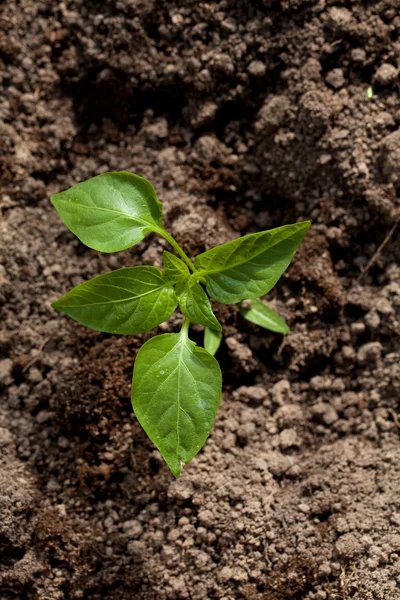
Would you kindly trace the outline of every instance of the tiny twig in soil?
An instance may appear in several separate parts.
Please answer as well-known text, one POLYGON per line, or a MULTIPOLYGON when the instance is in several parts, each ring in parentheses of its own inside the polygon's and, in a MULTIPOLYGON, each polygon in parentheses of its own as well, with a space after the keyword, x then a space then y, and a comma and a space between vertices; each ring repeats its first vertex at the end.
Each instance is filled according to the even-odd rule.
POLYGON ((22 373, 24 373, 39 360, 47 343, 51 340, 51 336, 49 336, 42 342, 39 348, 38 354, 27 362, 22 370, 22 373))
POLYGON ((382 252, 384 248, 390 240, 397 227, 399 220, 396 221, 387 235, 374 254, 367 264, 366 267, 361 270, 361 272, 356 281, 359 282, 362 278, 368 271, 382 252))
POLYGON ((347 589, 346 574, 345 567, 342 567, 341 572, 339 578, 340 590, 343 596, 343 600, 347 600, 348 598, 347 589))

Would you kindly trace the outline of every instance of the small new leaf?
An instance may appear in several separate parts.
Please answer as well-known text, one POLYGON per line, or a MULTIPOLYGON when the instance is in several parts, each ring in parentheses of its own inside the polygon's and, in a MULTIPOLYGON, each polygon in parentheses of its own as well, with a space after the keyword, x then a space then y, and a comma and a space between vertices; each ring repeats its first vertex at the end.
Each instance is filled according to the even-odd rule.
POLYGON ((222 385, 221 372, 217 361, 202 348, 197 347, 183 331, 179 334, 166 334, 152 338, 139 350, 135 363, 132 384, 132 404, 135 414, 144 430, 159 450, 175 477, 179 477, 182 463, 187 463, 197 454, 204 444, 211 430, 221 397, 222 385))
POLYGON ((212 310, 211 305, 206 293, 198 282, 190 278, 185 284, 179 284, 176 288, 180 309, 184 315, 190 319, 190 320, 209 328, 221 331, 222 327, 216 318, 212 310))
POLYGON ((263 232, 248 235, 228 243, 217 246, 196 257, 194 264, 200 275, 206 278, 206 285, 209 295, 216 300, 227 304, 236 303, 249 298, 256 298, 262 296, 272 289, 288 266, 306 233, 310 225, 309 221, 284 226, 263 232))
POLYGON ((244 318, 253 323, 268 330, 279 333, 286 334, 290 333, 290 329, 284 320, 280 317, 278 313, 259 299, 254 299, 250 301, 252 306, 249 308, 240 307, 240 312, 244 318))
POLYGON ((147 233, 160 230, 162 226, 162 206, 157 197, 153 187, 145 178, 126 172, 110 172, 98 176, 76 185, 65 191, 52 196, 51 201, 65 224, 86 246, 102 252, 110 253, 123 250, 141 241, 147 233))
POLYGON ((217 331, 213 329, 206 327, 204 331, 204 347, 213 357, 218 349, 221 343, 223 335, 222 331, 217 331))
POLYGON ((77 321, 95 330, 103 332, 132 335, 150 330, 169 318, 177 306, 177 301, 172 282, 168 281, 160 269, 148 265, 128 268, 122 268, 94 278, 75 287, 64 296, 52 304, 53 308, 65 313, 77 321))
POLYGON ((164 251, 163 256, 164 268, 166 276, 174 283, 182 283, 187 281, 190 276, 190 272, 186 264, 180 259, 168 251, 164 251))

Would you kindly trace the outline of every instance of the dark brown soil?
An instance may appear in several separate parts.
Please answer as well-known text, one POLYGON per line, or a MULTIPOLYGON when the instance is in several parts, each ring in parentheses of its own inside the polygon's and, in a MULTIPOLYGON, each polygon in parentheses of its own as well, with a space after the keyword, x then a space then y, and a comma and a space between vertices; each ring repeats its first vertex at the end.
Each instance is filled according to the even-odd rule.
MULTIPOLYGON (((349 600, 400 600, 400 448, 399 444, 400 334, 399 202, 400 184, 400 1, 223 0, 219 1, 84 0, 3 0, 0 4, 0 205, 1 209, 0 460, 0 600, 349 600), (190 254, 237 236, 310 217, 314 225, 296 260, 268 299, 291 324, 292 333, 284 339, 244 322, 233 307, 219 309, 227 334, 219 355, 224 374, 224 396, 213 433, 202 451, 176 482, 133 417, 130 405, 130 380, 136 351, 148 336, 121 338, 94 333, 53 311, 49 303, 80 282, 117 266, 159 263, 164 242, 149 237, 137 247, 117 255, 102 255, 86 248, 68 232, 49 203, 49 194, 107 170, 126 169, 150 178, 164 203, 166 224, 190 254)), ((167 325, 171 332, 179 325, 179 315, 167 325)))

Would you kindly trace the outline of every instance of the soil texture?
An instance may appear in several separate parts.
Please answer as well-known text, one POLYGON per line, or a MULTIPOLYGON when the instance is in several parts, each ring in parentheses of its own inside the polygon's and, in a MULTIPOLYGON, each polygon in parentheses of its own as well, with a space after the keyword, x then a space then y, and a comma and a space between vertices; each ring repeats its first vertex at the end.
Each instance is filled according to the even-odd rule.
MULTIPOLYGON (((400 331, 399 197, 400 193, 400 0, 343 1, 279 0, 162 0, 6 0, 0 1, 0 494, 0 598, 4 600, 400 600, 400 447, 399 443, 400 331), (284 337, 260 329, 243 320, 235 307, 216 308, 226 336, 218 355, 224 373, 224 393, 214 430, 204 448, 176 481, 135 420, 130 405, 130 384, 136 351, 151 334, 128 338, 95 333, 52 310, 49 303, 82 281, 123 265, 160 264, 164 241, 151 236, 132 249, 108 256, 85 248, 64 226, 48 200, 51 194, 107 170, 128 170, 150 178, 163 202, 166 225, 190 255, 237 236, 309 218, 313 226, 293 264, 267 299, 288 321, 292 333, 284 337)), ((178 314, 157 331, 177 331, 181 320, 178 314)), ((193 336, 200 344, 202 328, 194 328, 193 336)))

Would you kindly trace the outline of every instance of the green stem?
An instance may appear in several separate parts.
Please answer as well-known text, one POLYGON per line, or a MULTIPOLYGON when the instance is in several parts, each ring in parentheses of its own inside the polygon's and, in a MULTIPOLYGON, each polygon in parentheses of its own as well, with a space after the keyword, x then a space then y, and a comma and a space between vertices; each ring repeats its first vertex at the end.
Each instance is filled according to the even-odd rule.
POLYGON ((181 327, 181 335, 183 335, 186 341, 188 338, 188 333, 190 321, 189 318, 185 317, 181 327))
POLYGON ((159 228, 156 232, 162 237, 167 240, 180 256, 188 266, 191 271, 195 272, 196 270, 192 262, 176 241, 165 229, 159 228))

